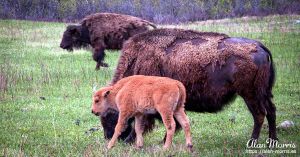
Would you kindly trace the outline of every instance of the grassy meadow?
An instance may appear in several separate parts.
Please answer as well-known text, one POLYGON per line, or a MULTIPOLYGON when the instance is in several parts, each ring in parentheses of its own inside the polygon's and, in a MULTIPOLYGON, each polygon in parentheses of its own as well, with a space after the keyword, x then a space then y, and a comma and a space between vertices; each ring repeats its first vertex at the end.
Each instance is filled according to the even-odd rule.
MULTIPOLYGON (((246 152, 246 144, 252 133, 253 123, 252 117, 242 99, 238 97, 235 101, 226 107, 223 111, 216 114, 187 112, 191 122, 194 148, 194 152, 190 153, 185 150, 183 130, 179 132, 174 139, 172 149, 163 152, 161 141, 164 135, 164 127, 158 122, 154 131, 146 135, 143 149, 137 150, 131 146, 119 142, 111 151, 107 151, 105 147, 107 143, 103 137, 103 132, 98 118, 91 114, 91 103, 92 89, 94 85, 100 87, 110 82, 119 57, 118 51, 108 52, 105 61, 111 66, 98 71, 94 70, 96 63, 93 61, 89 50, 75 50, 72 54, 58 47, 65 27, 65 23, 24 21, 18 20, 0 20, 0 151, 0 156, 131 156, 256 156, 246 152)), ((300 150, 300 26, 296 21, 300 19, 300 15, 282 16, 252 17, 196 22, 178 25, 165 25, 159 27, 173 27, 203 31, 213 31, 225 33, 232 36, 252 38, 260 41, 271 50, 276 68, 276 82, 273 91, 274 96, 273 100, 277 107, 277 125, 286 120, 292 120, 296 126, 285 130, 278 130, 279 143, 295 143, 297 154, 264 154, 268 156, 299 156, 300 150)), ((259 143, 264 143, 268 136, 266 119, 261 133, 259 143)))

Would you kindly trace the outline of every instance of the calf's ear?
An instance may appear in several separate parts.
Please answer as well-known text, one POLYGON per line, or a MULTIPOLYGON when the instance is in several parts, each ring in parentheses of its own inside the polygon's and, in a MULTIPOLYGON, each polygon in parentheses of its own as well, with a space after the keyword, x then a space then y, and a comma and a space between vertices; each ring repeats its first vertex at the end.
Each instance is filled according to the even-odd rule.
POLYGON ((93 94, 95 94, 97 90, 97 85, 94 85, 93 88, 93 94))
POLYGON ((110 93, 109 89, 108 91, 104 92, 103 96, 104 96, 105 99, 110 93))

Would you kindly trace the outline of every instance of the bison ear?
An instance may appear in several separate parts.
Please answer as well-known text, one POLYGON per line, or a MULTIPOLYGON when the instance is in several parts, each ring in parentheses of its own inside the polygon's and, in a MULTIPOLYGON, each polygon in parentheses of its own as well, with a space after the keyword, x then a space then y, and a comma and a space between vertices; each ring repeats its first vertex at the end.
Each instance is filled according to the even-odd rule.
POLYGON ((70 25, 68 28, 71 34, 77 36, 81 35, 80 34, 80 26, 74 25, 70 25))
POLYGON ((108 91, 104 92, 103 96, 104 96, 105 99, 110 93, 109 89, 108 91))

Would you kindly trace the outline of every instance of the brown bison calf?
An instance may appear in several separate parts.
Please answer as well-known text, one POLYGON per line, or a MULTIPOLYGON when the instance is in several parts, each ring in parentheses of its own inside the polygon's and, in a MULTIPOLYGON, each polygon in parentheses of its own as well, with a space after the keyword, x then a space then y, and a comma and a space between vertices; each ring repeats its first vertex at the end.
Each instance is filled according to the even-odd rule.
POLYGON ((184 105, 186 97, 186 93, 184 85, 180 82, 169 78, 163 77, 136 75, 122 79, 112 86, 102 88, 94 94, 92 108, 92 112, 96 115, 104 115, 110 110, 114 110, 119 112, 118 120, 113 137, 112 138, 108 145, 108 149, 112 148, 118 138, 121 134, 130 117, 135 117, 136 144, 138 148, 143 147, 143 139, 142 134, 144 130, 143 126, 143 116, 146 114, 151 114, 158 112, 161 116, 167 132, 166 141, 164 145, 165 150, 171 145, 173 136, 175 131, 175 121, 173 117, 179 122, 185 133, 186 139, 186 145, 190 150, 192 146, 190 128, 189 122, 184 110, 184 105))
POLYGON ((93 49, 93 59, 97 62, 96 69, 99 69, 100 66, 107 67, 108 65, 102 62, 105 56, 104 49, 114 49, 118 50, 122 48, 122 43, 129 38, 135 35, 147 31, 149 27, 157 28, 154 24, 148 21, 135 17, 127 15, 118 14, 110 13, 97 13, 88 16, 83 19, 79 25, 69 25, 63 35, 60 47, 67 50, 72 51, 73 47, 78 48, 85 47, 91 45, 93 49))

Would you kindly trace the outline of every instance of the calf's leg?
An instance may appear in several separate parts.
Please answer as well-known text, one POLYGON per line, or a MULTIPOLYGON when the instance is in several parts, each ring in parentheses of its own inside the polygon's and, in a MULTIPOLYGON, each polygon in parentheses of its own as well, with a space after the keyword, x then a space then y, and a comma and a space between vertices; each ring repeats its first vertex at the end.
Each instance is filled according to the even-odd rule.
POLYGON ((184 111, 184 108, 183 107, 179 108, 176 112, 175 110, 174 115, 177 120, 180 124, 184 131, 186 140, 186 145, 189 150, 192 150, 193 145, 192 144, 191 134, 189 121, 187 116, 184 111))
POLYGON ((175 132, 175 128, 176 126, 175 121, 173 117, 173 112, 162 112, 158 111, 161 115, 163 122, 167 132, 167 135, 165 143, 163 147, 164 149, 168 149, 172 143, 172 139, 175 132))
MULTIPOLYGON (((181 126, 177 119, 175 117, 175 126, 176 124, 175 131, 175 136, 176 134, 181 128, 181 126)), ((163 139, 161 142, 161 143, 165 143, 167 135, 166 132, 163 139)), ((161 117, 159 120, 161 121, 161 117)))
POLYGON ((143 117, 142 115, 138 115, 136 116, 135 117, 135 124, 136 140, 136 147, 138 148, 142 148, 143 146, 143 134, 142 136, 144 128, 142 122, 143 124, 143 117))
POLYGON ((108 149, 111 149, 114 145, 118 138, 121 134, 126 125, 127 121, 129 117, 130 116, 124 113, 120 112, 119 115, 117 124, 115 128, 114 134, 112 138, 108 144, 108 149))

